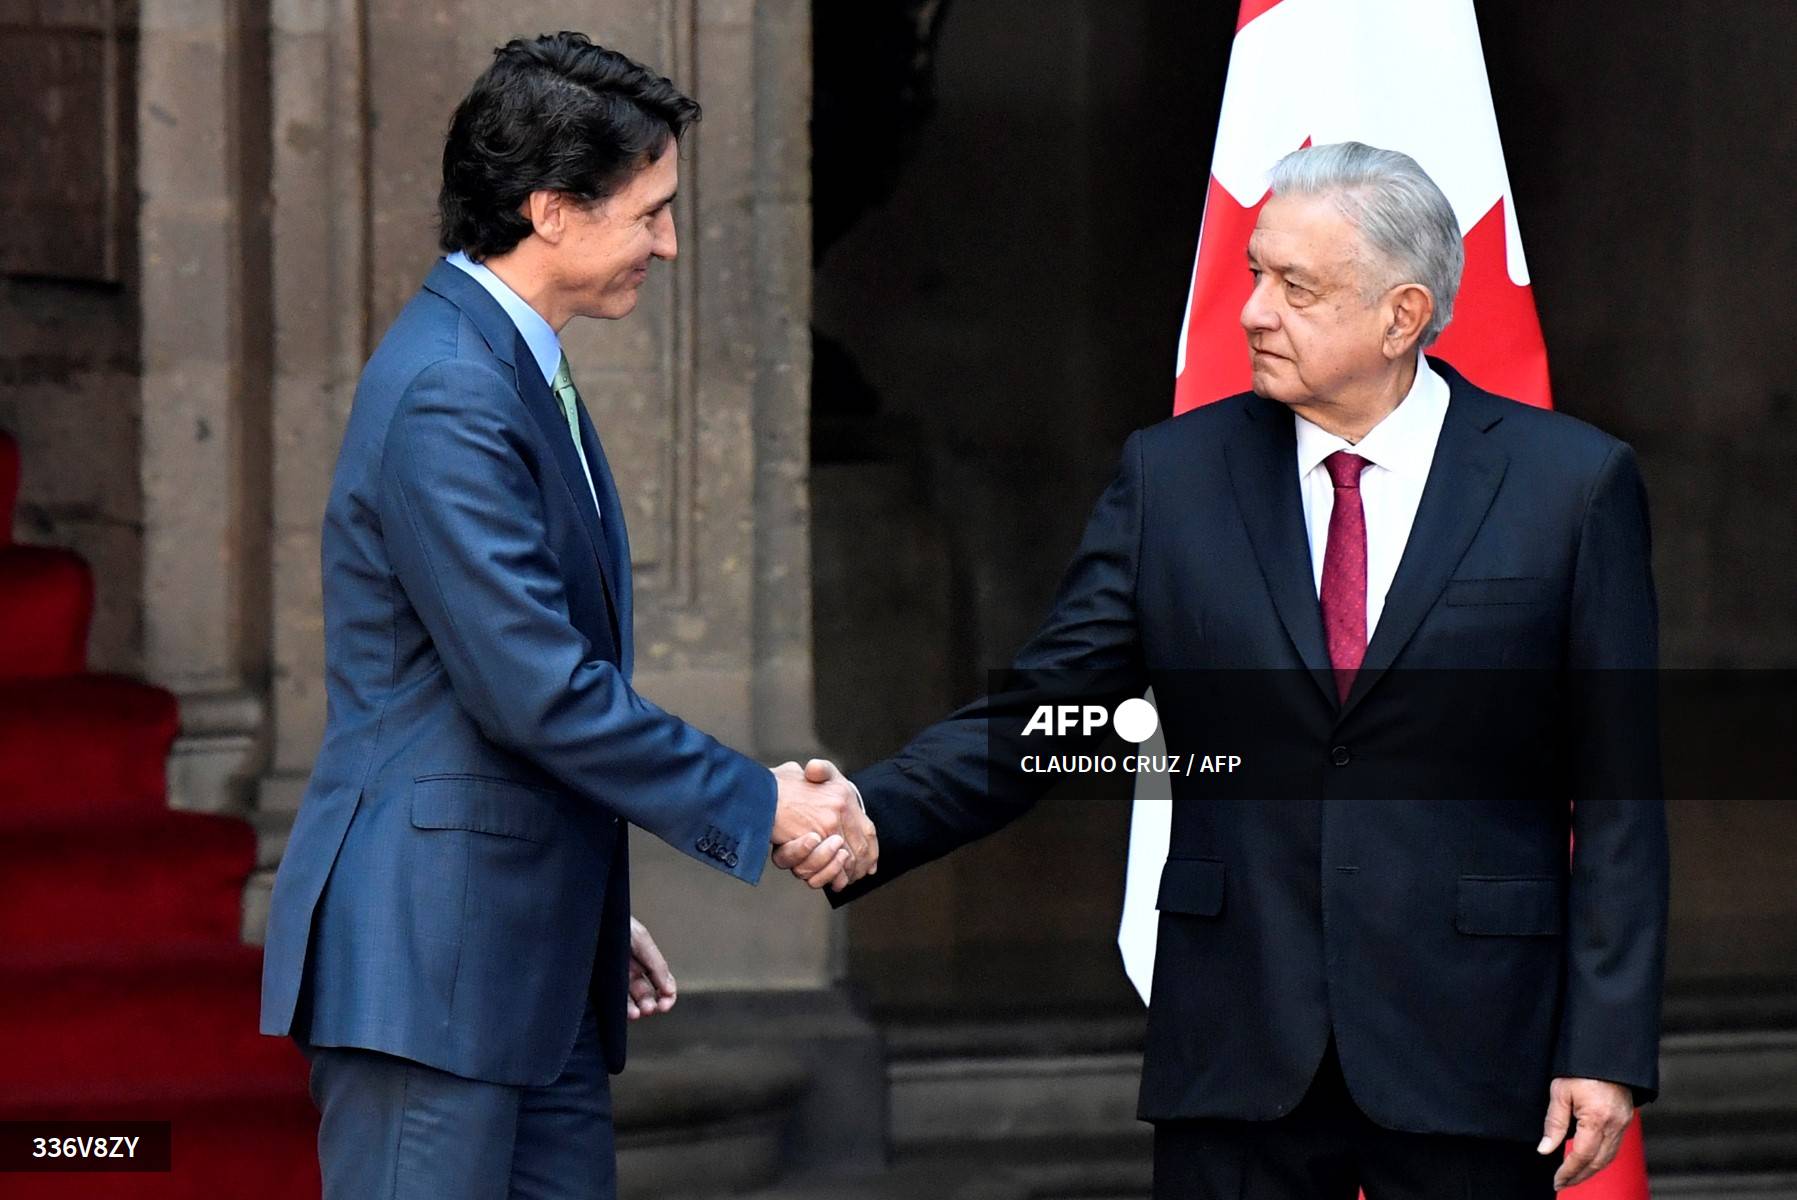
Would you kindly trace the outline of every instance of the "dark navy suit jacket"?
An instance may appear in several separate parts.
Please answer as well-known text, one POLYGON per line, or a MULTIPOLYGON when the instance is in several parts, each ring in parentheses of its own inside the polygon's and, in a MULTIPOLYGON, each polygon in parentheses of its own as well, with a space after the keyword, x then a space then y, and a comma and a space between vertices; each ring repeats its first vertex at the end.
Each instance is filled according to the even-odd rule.
POLYGON ((1033 803, 1046 779, 1019 771, 1014 736, 1044 692, 1074 680, 1109 703, 1153 686, 1170 753, 1243 754, 1238 773, 1176 776, 1140 1102, 1141 1117, 1273 1119, 1298 1105, 1333 1034, 1352 1095, 1374 1120, 1392 1129, 1538 1139, 1553 1075, 1596 1077, 1654 1094, 1668 883, 1653 681, 1658 632, 1644 492, 1630 448, 1577 420, 1486 394, 1437 361, 1452 394, 1425 491, 1380 620, 1345 705, 1334 691, 1302 514, 1290 410, 1241 394, 1132 435, 1117 477, 1098 502, 1048 620, 1015 660, 1032 681, 972 703, 855 778, 882 839, 881 871, 835 899, 840 903, 1000 826, 1033 803))
POLYGON ((631 687, 631 575, 622 508, 597 436, 582 412, 582 442, 604 517, 598 519, 563 413, 507 314, 475 280, 441 261, 369 359, 357 390, 327 508, 322 540, 328 707, 326 734, 274 885, 266 948, 261 1029, 323 1046, 367 1047, 496 1084, 546 1085, 564 1066, 588 996, 597 1011, 609 1069, 623 1068, 630 909, 625 826, 634 823, 708 865, 755 883, 767 857, 776 787, 768 770, 641 698, 631 687))

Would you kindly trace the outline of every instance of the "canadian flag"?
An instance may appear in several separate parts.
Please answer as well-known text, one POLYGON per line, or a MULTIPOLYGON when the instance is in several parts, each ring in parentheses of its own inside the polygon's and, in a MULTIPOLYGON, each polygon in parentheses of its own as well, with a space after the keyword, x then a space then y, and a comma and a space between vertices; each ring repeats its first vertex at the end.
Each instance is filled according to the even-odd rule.
MULTIPOLYGON (((1452 322, 1431 350, 1488 391, 1540 406, 1551 406, 1546 353, 1515 213, 1472 0, 1241 0, 1196 259, 1179 346, 1173 411, 1182 412, 1250 388, 1249 358, 1239 316, 1252 288, 1244 250, 1268 191, 1267 174, 1278 158, 1302 146, 1351 140, 1408 153, 1437 182, 1452 205, 1465 239, 1466 266, 1452 322)), ((1126 971, 1145 1002, 1150 995, 1157 925, 1155 897, 1169 842, 1169 786, 1163 778, 1138 778, 1119 943, 1126 971)), ((1645 1200, 1649 1195, 1638 1119, 1610 1167, 1566 1195, 1579 1200, 1645 1200)), ((1144 753, 1164 752, 1156 743, 1141 747, 1144 753)))

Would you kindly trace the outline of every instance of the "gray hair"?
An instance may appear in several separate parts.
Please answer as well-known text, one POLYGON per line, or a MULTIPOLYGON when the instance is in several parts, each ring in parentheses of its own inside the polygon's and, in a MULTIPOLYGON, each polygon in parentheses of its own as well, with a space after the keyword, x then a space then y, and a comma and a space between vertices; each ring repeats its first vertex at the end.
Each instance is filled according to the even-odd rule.
POLYGON ((1283 156, 1270 171, 1272 194, 1331 197, 1387 269, 1378 280, 1366 279, 1369 301, 1385 289, 1403 283, 1417 283, 1428 289, 1434 299, 1434 311, 1419 340, 1422 347, 1431 345, 1450 321, 1464 266, 1465 255, 1457 218, 1446 196, 1414 159, 1403 153, 1350 141, 1300 149, 1283 156))

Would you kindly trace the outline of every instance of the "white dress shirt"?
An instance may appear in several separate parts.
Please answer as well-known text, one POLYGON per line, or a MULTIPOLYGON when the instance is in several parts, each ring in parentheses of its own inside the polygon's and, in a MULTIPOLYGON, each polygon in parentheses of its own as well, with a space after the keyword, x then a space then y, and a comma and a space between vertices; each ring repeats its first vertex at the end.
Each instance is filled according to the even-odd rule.
MULTIPOLYGON (((498 302, 522 337, 552 391, 563 355, 558 336, 550 324, 488 267, 472 260, 461 250, 446 257, 448 262, 470 276, 498 302)), ((579 440, 574 439, 576 454, 583 468, 596 511, 602 519, 603 511, 598 499, 590 468, 579 440)))
POLYGON ((1313 569, 1313 580, 1319 595, 1335 491, 1324 460, 1338 450, 1355 454, 1372 464, 1363 470, 1360 481, 1367 545, 1366 631, 1371 640, 1409 536, 1433 459, 1449 400, 1449 387, 1419 353, 1416 376, 1407 396, 1358 443, 1354 445, 1295 414, 1298 476, 1313 569))

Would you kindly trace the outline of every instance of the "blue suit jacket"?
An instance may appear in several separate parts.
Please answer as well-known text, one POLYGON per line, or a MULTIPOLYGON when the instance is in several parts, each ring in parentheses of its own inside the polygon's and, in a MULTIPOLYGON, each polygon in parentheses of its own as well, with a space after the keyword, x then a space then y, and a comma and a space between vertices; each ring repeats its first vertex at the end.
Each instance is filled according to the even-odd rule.
POLYGON ((596 434, 582 413, 582 440, 604 515, 598 520, 562 411, 505 311, 467 274, 440 261, 373 354, 359 383, 327 507, 322 544, 328 699, 327 731, 274 885, 265 958, 261 1029, 325 1045, 381 1050, 471 1078, 512 1085, 546 1085, 561 1071, 590 993, 611 1071, 623 1068, 630 909, 625 826, 634 823, 707 864, 754 883, 765 861, 777 791, 768 770, 638 696, 631 687, 631 568, 619 499, 596 434))
POLYGON ((1303 521, 1290 410, 1254 395, 1236 396, 1132 435, 1118 476, 1097 504, 1049 619, 1018 656, 1019 679, 920 734, 901 753, 855 777, 882 840, 881 871, 831 900, 842 903, 1007 822, 1058 777, 1021 773, 1021 754, 1045 749, 1017 735, 1046 691, 1111 702, 1153 686, 1169 753, 1241 754, 1239 773, 1176 775, 1140 1103, 1143 1118, 1275 1119, 1304 1096, 1332 1034, 1354 1099, 1380 1125, 1405 1130, 1537 1140, 1553 1074, 1609 1079, 1653 1095, 1667 914, 1667 848, 1653 682, 1658 636, 1644 491, 1629 447, 1579 421, 1489 395, 1437 361, 1452 395, 1419 509, 1377 627, 1345 704, 1336 697, 1303 521))

